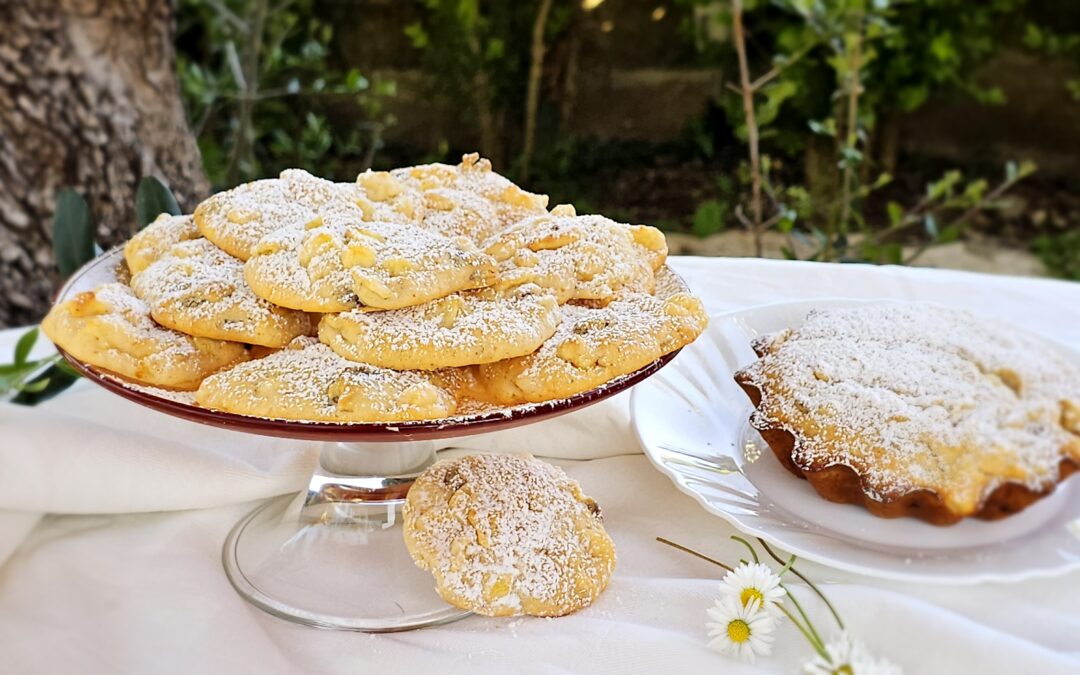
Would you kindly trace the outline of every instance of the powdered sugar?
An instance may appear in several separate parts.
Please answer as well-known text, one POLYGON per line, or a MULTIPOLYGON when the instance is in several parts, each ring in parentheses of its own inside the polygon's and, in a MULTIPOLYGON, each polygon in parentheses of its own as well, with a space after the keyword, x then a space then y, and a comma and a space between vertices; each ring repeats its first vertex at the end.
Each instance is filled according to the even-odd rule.
POLYGON ((1058 480, 1058 463, 1071 446, 1074 458, 1080 460, 1080 427, 1071 432, 1062 426, 1068 401, 1080 402, 1080 369, 1048 342, 994 321, 981 319, 966 312, 922 304, 896 303, 810 313, 804 325, 764 341, 768 354, 745 371, 764 396, 753 423, 760 428, 778 425, 792 432, 799 441, 793 460, 803 468, 846 464, 862 477, 868 496, 883 501, 922 487, 940 492, 957 511, 972 511, 994 489, 1008 480, 1038 491, 1058 480))
POLYGON ((289 347, 257 360, 246 362, 205 379, 197 394, 197 402, 205 407, 275 419, 326 421, 388 422, 438 418, 452 414, 456 408, 455 398, 421 373, 389 370, 346 360, 313 338, 297 338, 289 347))
POLYGON ((393 368, 409 367, 427 369, 483 363, 525 354, 533 351, 555 331, 560 315, 556 300, 534 284, 500 294, 489 289, 456 293, 424 304, 395 310, 379 311, 354 310, 340 315, 326 315, 320 325, 320 338, 345 357, 393 368))
POLYGON ((598 508, 562 470, 527 456, 505 455, 473 456, 437 463, 415 482, 405 509, 406 535, 418 564, 432 570, 443 596, 488 615, 532 614, 558 616, 586 606, 605 587, 614 566, 614 549, 602 529, 598 508))

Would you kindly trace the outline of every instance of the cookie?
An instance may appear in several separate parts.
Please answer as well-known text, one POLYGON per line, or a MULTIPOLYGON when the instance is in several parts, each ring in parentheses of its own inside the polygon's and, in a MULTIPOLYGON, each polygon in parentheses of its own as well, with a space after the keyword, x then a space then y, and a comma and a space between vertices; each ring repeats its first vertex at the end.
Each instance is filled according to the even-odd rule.
POLYGON ((650 226, 621 224, 599 215, 559 215, 569 212, 560 208, 558 212, 524 221, 495 236, 484 247, 499 263, 500 276, 497 284, 500 289, 526 283, 534 283, 554 293, 561 303, 577 300, 601 304, 611 301, 620 290, 652 293, 655 287, 655 272, 666 259, 667 248, 663 233, 650 226))
POLYGON ((131 278, 131 286, 136 295, 149 305, 153 319, 164 326, 195 336, 242 342, 270 347, 282 347, 298 336, 308 334, 311 329, 309 317, 303 312, 282 308, 255 295, 243 279, 243 263, 204 238, 175 244, 165 255, 131 278))
POLYGON ((394 422, 442 418, 454 414, 457 405, 454 396, 421 373, 389 370, 346 360, 313 338, 300 337, 285 348, 260 359, 247 362, 205 379, 196 394, 196 402, 205 408, 264 418, 329 422, 394 422))
MULTIPOLYGON (((546 212, 548 196, 527 192, 493 170, 490 161, 472 153, 463 156, 461 163, 455 166, 438 163, 396 169, 389 173, 397 180, 422 192, 426 197, 433 192, 442 198, 461 205, 465 211, 458 215, 463 230, 455 233, 473 237, 478 243, 492 233, 499 231, 524 219, 541 215, 546 212), (482 198, 492 210, 494 219, 482 225, 472 217, 478 212, 475 203, 470 207, 464 196, 469 194, 482 198)), ((447 227, 446 219, 432 216, 427 224, 432 228, 447 227)), ((429 203, 429 209, 440 210, 429 203)))
POLYGON ((325 210, 301 229, 285 228, 262 239, 244 269, 245 278, 256 294, 278 305, 313 312, 342 312, 361 305, 385 309, 394 309, 419 304, 461 290, 488 286, 494 277, 494 262, 464 238, 449 239, 410 224, 361 221, 353 211, 334 208, 325 210))
POLYGON ((162 213, 155 220, 133 236, 124 246, 123 252, 126 263, 131 274, 137 274, 162 256, 173 246, 181 242, 202 237, 191 215, 174 216, 162 213))
POLYGON ((599 507, 561 469, 526 455, 474 455, 436 463, 417 478, 410 490, 403 510, 405 544, 417 565, 433 574, 439 596, 454 606, 488 616, 564 616, 588 606, 605 590, 616 564, 614 544, 604 529, 599 507))
POLYGON ((253 181, 216 194, 199 204, 194 213, 194 220, 203 236, 234 257, 245 260, 251 257, 258 242, 266 235, 284 228, 299 228, 316 217, 318 208, 332 201, 355 206, 357 196, 355 186, 350 183, 333 183, 297 169, 289 169, 281 173, 279 178, 253 181))
POLYGON ((490 362, 531 353, 553 334, 559 322, 560 310, 555 298, 533 285, 520 287, 506 294, 488 289, 456 293, 417 306, 385 311, 354 310, 346 313, 324 315, 319 325, 319 339, 343 357, 388 368, 429 370, 490 362))
POLYGON ((80 361, 141 383, 177 390, 195 390, 206 376, 247 358, 247 351, 243 344, 191 336, 159 326, 151 320, 149 307, 126 286, 118 283, 109 283, 77 295, 71 300, 55 305, 42 322, 42 330, 56 345, 80 361))
POLYGON ((474 367, 476 384, 475 398, 497 404, 508 405, 565 398, 592 389, 617 377, 634 372, 697 338, 705 328, 707 319, 701 302, 687 293, 677 292, 666 298, 637 293, 624 294, 604 307, 566 305, 562 306, 562 321, 556 332, 535 353, 474 367))
POLYGON ((424 192, 425 215, 421 221, 422 227, 447 237, 464 236, 478 244, 485 242, 493 235, 505 228, 495 204, 478 194, 464 190, 451 188, 435 188, 424 192))

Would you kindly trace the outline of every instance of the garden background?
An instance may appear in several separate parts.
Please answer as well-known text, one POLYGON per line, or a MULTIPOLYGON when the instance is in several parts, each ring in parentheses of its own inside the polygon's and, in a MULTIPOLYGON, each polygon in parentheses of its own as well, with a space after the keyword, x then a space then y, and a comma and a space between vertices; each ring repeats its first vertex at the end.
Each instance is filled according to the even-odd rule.
POLYGON ((56 204, 85 202, 102 248, 121 242, 137 228, 137 187, 149 175, 167 184, 187 213, 210 192, 297 166, 336 180, 351 180, 360 170, 434 161, 456 162, 463 152, 478 150, 526 188, 619 220, 652 224, 667 230, 673 252, 928 265, 1080 279, 1080 4, 1040 0, 802 0, 750 1, 534 0, 510 3, 469 0, 9 0, 0 9, 0 125, 0 326, 28 324, 43 315, 57 276, 51 241, 56 204))

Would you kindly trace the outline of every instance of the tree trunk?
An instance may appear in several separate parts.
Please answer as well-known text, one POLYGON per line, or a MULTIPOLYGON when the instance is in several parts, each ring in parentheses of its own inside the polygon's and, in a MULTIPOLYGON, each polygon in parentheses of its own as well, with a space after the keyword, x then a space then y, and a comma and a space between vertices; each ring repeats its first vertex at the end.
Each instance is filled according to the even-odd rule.
POLYGON ((185 121, 175 69, 173 6, 168 0, 5 0, 0 3, 0 163, 0 327, 30 323, 44 314, 57 279, 51 247, 51 225, 56 191, 71 186, 87 198, 97 227, 98 242, 104 249, 125 240, 134 230, 135 191, 142 177, 155 174, 171 187, 182 207, 189 211, 209 188, 196 144, 185 121))

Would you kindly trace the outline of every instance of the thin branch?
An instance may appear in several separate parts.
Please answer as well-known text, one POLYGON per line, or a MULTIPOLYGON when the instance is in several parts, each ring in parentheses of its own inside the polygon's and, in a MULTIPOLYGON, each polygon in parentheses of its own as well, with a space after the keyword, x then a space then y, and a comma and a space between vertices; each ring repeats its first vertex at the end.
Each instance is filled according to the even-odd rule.
POLYGON ((750 86, 753 91, 758 91, 766 84, 784 72, 783 71, 796 63, 804 57, 821 42, 817 41, 812 41, 801 48, 788 57, 781 63, 776 64, 768 71, 752 82, 750 86))
POLYGON ((541 0, 533 26, 530 67, 527 84, 527 90, 524 125, 524 138, 521 161, 521 181, 527 181, 529 173, 535 142, 540 85, 543 73, 543 67, 546 50, 544 39, 548 16, 553 0, 541 0))
MULTIPOLYGON (((998 199, 1008 190, 1018 182, 1019 178, 1003 181, 1000 185, 966 210, 961 215, 949 222, 945 229, 957 226, 970 220, 979 212, 998 199)), ((920 245, 903 264, 910 265, 929 249, 933 242, 928 239, 920 245)))
POLYGON ((763 243, 761 183, 761 172, 759 148, 759 136, 755 113, 754 94, 750 79, 743 22, 743 11, 742 0, 733 0, 731 5, 733 28, 733 36, 739 64, 741 94, 747 133, 751 167, 751 204, 753 225, 752 230, 756 257, 761 257, 763 253, 763 243))
POLYGON ((218 13, 222 19, 231 24, 242 33, 247 34, 249 29, 246 23, 220 0, 206 0, 206 3, 218 13))

